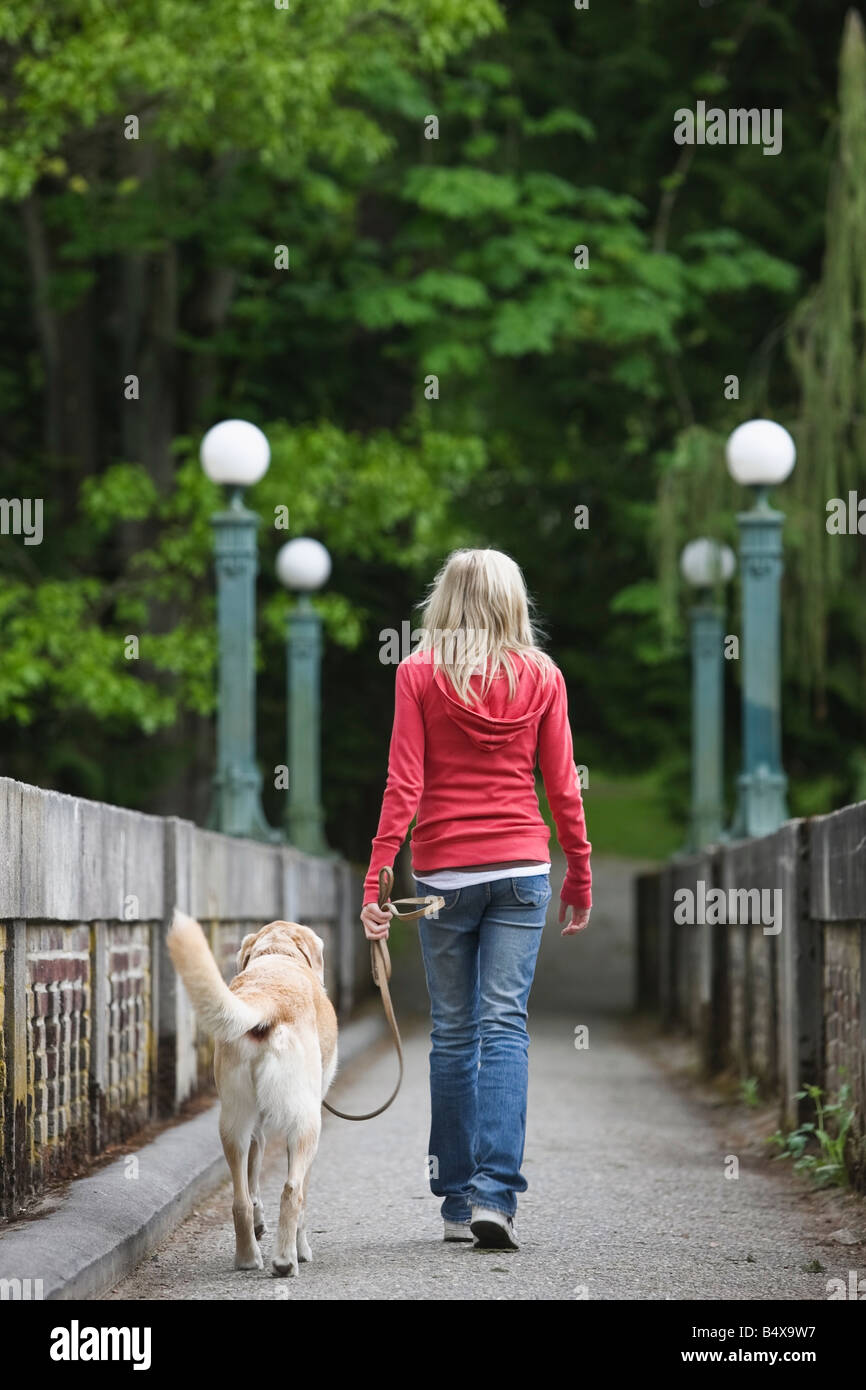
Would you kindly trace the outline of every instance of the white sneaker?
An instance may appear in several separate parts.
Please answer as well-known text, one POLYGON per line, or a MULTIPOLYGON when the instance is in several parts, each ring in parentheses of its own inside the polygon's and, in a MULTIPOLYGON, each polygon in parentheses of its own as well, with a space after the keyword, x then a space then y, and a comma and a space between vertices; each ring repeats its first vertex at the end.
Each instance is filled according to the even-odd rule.
POLYGON ((444 1240, 447 1242, 472 1242, 474 1238, 470 1228, 469 1223, 462 1223, 446 1220, 444 1222, 444 1240))
POLYGON ((513 1219, 500 1211, 479 1207, 473 1207, 470 1229, 477 1241, 477 1248, 486 1249, 506 1249, 515 1250, 519 1249, 513 1219))

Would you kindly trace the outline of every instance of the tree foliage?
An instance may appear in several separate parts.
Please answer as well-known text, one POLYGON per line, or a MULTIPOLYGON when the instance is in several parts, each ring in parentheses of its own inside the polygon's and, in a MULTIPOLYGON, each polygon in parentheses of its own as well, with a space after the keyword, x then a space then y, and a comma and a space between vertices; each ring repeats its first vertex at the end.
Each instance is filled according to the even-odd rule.
MULTIPOLYGON (((284 761, 283 629, 290 604, 273 579, 276 507, 289 507, 291 534, 317 534, 335 555, 334 578, 319 602, 327 624, 325 782, 341 845, 362 855, 382 782, 392 674, 377 661, 379 630, 407 619, 442 557, 455 544, 497 544, 522 562, 571 685, 582 762, 666 770, 673 795, 681 794, 688 684, 675 579, 678 547, 696 529, 728 529, 736 502, 720 460, 724 435, 751 412, 836 421, 832 456, 848 469, 863 367, 852 356, 861 328, 862 145, 854 58, 843 69, 843 174, 834 184, 823 282, 824 200, 836 133, 835 82, 841 11, 741 0, 687 14, 675 0, 631 6, 628 30, 618 7, 422 0, 293 2, 286 11, 259 0, 55 3, 9 0, 0 19, 5 52, 0 78, 0 298, 10 330, 0 344, 0 397, 7 426, 0 447, 7 496, 44 496, 46 541, 37 549, 5 536, 0 545, 0 716, 8 733, 5 769, 47 785, 202 816, 207 797, 215 661, 209 518, 219 498, 196 464, 197 439, 214 420, 237 414, 261 424, 272 442, 273 465, 248 500, 262 515, 259 727, 264 766, 284 761), (725 105, 783 107, 784 155, 771 160, 754 147, 682 148, 673 143, 674 111, 705 96, 725 105), (796 380, 780 352, 794 308, 807 295, 790 338, 799 354, 796 380), (730 372, 743 383, 738 402, 723 395, 730 372), (590 528, 574 530, 576 505, 589 506, 590 528), (127 635, 140 635, 140 659, 126 655, 127 635), (275 268, 277 247, 289 249, 289 270, 275 268)), ((838 761, 834 795, 852 780, 833 728, 863 744, 852 662, 833 662, 826 724, 815 727, 807 689, 798 687, 786 710, 803 779, 838 761)), ((862 661, 863 637, 832 580, 826 596, 862 661)), ((808 576, 809 545, 792 517, 792 580, 808 576)))

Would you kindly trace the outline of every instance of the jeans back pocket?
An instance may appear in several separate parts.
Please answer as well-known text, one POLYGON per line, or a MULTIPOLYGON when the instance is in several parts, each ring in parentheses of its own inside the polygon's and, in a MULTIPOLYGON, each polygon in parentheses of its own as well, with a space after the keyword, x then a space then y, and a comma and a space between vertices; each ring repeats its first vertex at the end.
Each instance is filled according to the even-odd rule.
POLYGON ((515 899, 524 906, 538 906, 550 900, 552 893, 548 873, 541 874, 512 877, 511 882, 512 889, 515 899))
POLYGON ((444 898, 444 906, 437 911, 441 912, 450 910, 456 906, 460 897, 461 889, 440 889, 415 878, 416 896, 423 897, 433 895, 444 898))

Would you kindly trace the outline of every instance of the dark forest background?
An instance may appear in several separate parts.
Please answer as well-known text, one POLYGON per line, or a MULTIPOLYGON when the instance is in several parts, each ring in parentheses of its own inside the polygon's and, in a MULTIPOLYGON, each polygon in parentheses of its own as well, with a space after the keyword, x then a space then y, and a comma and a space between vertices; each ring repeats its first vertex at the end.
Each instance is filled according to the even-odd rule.
MULTIPOLYGON (((259 750, 272 822, 283 813, 269 770, 285 761, 285 621, 291 603, 274 578, 275 507, 289 506, 292 535, 315 535, 332 551, 334 576, 317 602, 326 623, 323 772, 329 843, 364 860, 383 788, 394 670, 379 662, 380 631, 409 619, 441 561, 454 545, 496 545, 520 562, 569 688, 577 762, 587 765, 590 838, 608 848, 659 854, 676 844, 687 799, 689 695, 686 601, 675 576, 678 548, 696 534, 734 541, 734 511, 746 501, 725 479, 723 440, 740 421, 764 413, 789 427, 799 446, 798 470, 775 500, 787 513, 785 752, 793 812, 809 815, 866 795, 862 540, 825 535, 826 500, 866 475, 863 327, 866 322, 866 65, 862 25, 842 4, 748 0, 500 4, 459 0, 293 0, 287 11, 260 0, 170 0, 147 3, 8 3, 0 17, 0 387, 2 496, 44 498, 43 544, 0 536, 0 772, 26 781, 124 805, 206 819, 212 768, 216 649, 209 520, 221 500, 197 463, 201 434, 217 420, 237 415, 261 425, 272 443, 272 468, 246 500, 261 513, 259 750), (784 148, 675 145, 673 113, 702 99, 722 107, 781 108, 784 148), (126 635, 140 635, 140 661, 125 659, 126 635), (575 506, 589 507, 589 528, 574 529, 575 506), (274 268, 279 245, 289 247, 289 270, 274 268), (574 268, 575 246, 588 247, 589 266, 574 268)), ((728 669, 728 773, 738 765, 738 672, 728 669)), ((739 630, 734 584, 727 630, 739 630)))

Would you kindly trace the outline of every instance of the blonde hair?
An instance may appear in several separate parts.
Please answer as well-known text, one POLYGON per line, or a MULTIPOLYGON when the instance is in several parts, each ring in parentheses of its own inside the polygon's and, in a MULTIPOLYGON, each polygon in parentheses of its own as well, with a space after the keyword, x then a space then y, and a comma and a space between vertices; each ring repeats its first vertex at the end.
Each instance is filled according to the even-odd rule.
POLYGON ((470 684, 473 673, 483 670, 482 697, 503 666, 509 682, 509 699, 513 698, 518 685, 514 657, 538 667, 543 686, 553 670, 552 659, 538 646, 539 636, 531 615, 531 603, 521 569, 511 557, 495 549, 459 549, 452 552, 433 581, 428 597, 417 606, 422 609, 422 637, 416 651, 427 652, 436 669, 441 669, 463 702, 471 703, 481 700, 470 684))

